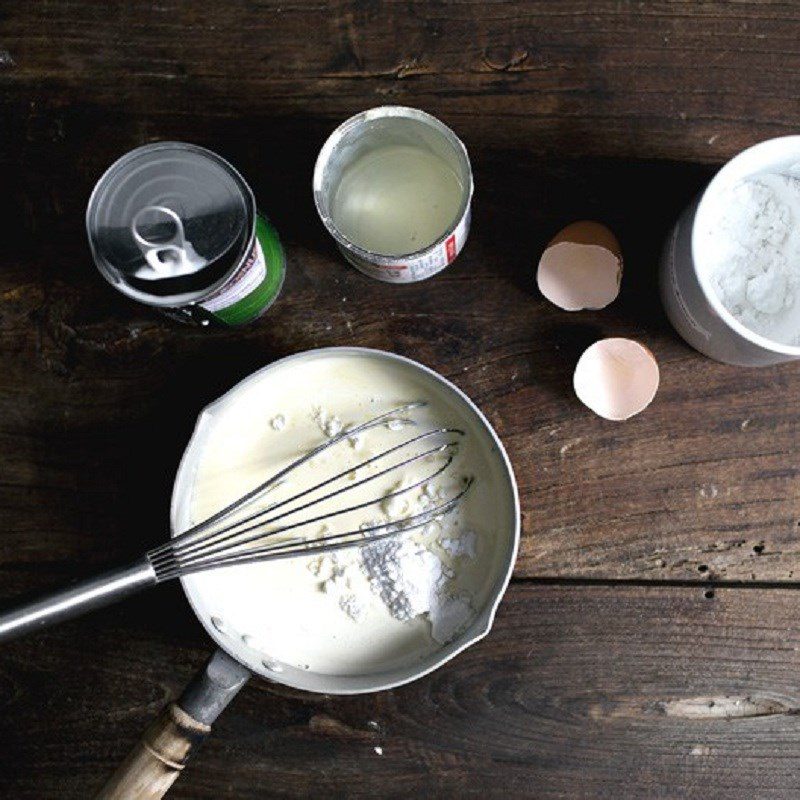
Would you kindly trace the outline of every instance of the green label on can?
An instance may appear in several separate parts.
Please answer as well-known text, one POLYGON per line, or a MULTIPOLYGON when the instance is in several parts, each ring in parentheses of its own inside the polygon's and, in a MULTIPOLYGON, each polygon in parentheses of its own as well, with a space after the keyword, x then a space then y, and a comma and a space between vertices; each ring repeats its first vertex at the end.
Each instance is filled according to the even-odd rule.
POLYGON ((221 288, 199 305, 223 323, 233 326, 249 323, 265 312, 278 296, 285 276, 285 257, 276 231, 268 221, 257 215, 255 225, 255 236, 252 251, 238 269, 221 288))

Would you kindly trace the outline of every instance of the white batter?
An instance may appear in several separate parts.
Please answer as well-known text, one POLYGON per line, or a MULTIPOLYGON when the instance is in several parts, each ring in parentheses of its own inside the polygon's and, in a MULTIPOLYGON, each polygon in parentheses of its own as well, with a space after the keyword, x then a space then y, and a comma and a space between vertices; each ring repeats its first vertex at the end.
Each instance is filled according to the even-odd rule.
MULTIPOLYGON (((440 565, 432 609, 427 592, 397 596, 398 583, 384 572, 385 550, 363 559, 360 547, 339 551, 336 556, 308 557, 215 570, 187 577, 189 595, 201 596, 219 631, 243 643, 266 664, 285 664, 327 675, 360 675, 391 670, 419 661, 459 635, 486 605, 498 575, 505 573, 508 543, 513 534, 513 505, 500 457, 492 448, 492 441, 462 400, 413 366, 385 359, 373 353, 328 353, 286 363, 264 373, 216 404, 203 418, 197 440, 202 450, 190 497, 192 521, 204 519, 330 436, 415 399, 429 404, 405 415, 418 424, 412 427, 397 420, 334 446, 267 496, 271 504, 430 428, 457 427, 467 431, 453 463, 440 477, 411 492, 327 523, 317 523, 303 530, 305 538, 350 530, 363 524, 406 517, 457 493, 465 475, 477 478, 456 512, 391 542, 414 560, 404 562, 415 570, 440 565)), ((357 489, 300 515, 306 517, 382 495, 422 478, 442 464, 441 455, 357 489)), ((434 444, 432 439, 404 452, 415 453, 434 444)))

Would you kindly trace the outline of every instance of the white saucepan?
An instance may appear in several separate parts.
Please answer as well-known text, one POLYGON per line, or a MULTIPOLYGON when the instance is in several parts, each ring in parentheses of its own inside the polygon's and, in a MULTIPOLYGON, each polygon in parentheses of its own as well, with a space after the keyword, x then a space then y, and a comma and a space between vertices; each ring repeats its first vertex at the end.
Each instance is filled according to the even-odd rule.
MULTIPOLYGON (((519 543, 520 515, 518 494, 512 467, 500 440, 483 414, 461 390, 432 370, 409 359, 387 352, 351 347, 312 350, 277 361, 251 375, 202 412, 176 475, 171 511, 173 535, 197 521, 198 496, 212 490, 214 481, 204 483, 204 462, 220 435, 229 435, 231 464, 253 444, 247 426, 231 427, 238 415, 248 413, 263 399, 298 397, 297 386, 313 394, 316 375, 345 376, 353 382, 353 393, 363 389, 361 375, 388 383, 397 380, 403 391, 417 390, 432 398, 452 422, 466 430, 481 474, 477 474, 475 508, 491 507, 490 547, 484 547, 480 563, 474 571, 481 583, 475 594, 473 617, 457 636, 443 645, 411 633, 386 651, 385 657, 364 657, 363 661, 312 661, 302 634, 325 636, 324 629, 315 629, 313 620, 296 619, 297 636, 288 638, 280 624, 276 625, 274 646, 261 631, 258 640, 220 617, 225 616, 224 577, 212 577, 212 571, 182 578, 184 590, 199 620, 219 648, 177 701, 165 709, 98 796, 102 798, 161 798, 176 778, 194 747, 207 735, 214 720, 253 673, 294 688, 329 694, 356 694, 393 688, 421 677, 438 668, 489 632, 499 603, 510 579, 519 543)), ((294 613, 292 596, 278 606, 271 598, 257 612, 273 620, 294 613)), ((247 568, 235 567, 214 571, 220 573, 247 568)), ((406 623, 410 631, 423 623, 406 623)), ((335 396, 335 388, 319 394, 335 396)))

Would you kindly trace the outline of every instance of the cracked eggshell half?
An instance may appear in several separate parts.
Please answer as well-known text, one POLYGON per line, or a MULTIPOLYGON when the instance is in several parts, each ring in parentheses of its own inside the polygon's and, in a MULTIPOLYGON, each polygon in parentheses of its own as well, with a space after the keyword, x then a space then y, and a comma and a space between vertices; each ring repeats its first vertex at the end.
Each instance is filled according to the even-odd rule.
POLYGON ((623 338, 608 338, 596 342, 583 353, 576 365, 573 382, 577 397, 589 408, 603 418, 616 421, 625 420, 641 412, 652 402, 658 389, 660 377, 658 365, 655 358, 649 349, 634 340, 623 338))
POLYGON ((612 232, 605 225, 590 221, 579 221, 566 226, 550 242, 541 257, 537 271, 537 286, 544 296, 558 307, 568 311, 603 308, 610 304, 619 294, 623 263, 620 245, 612 232))

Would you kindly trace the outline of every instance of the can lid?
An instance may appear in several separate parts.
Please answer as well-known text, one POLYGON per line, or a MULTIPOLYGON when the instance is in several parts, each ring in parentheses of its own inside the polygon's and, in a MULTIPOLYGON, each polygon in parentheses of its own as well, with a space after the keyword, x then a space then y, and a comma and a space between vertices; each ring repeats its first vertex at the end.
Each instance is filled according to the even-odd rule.
POLYGON ((163 142, 143 146, 128 153, 113 164, 99 180, 91 196, 86 214, 87 233, 95 262, 105 277, 122 292, 151 305, 178 306, 200 299, 218 287, 246 253, 254 221, 255 205, 251 191, 239 173, 223 159, 205 148, 178 142, 163 142))

